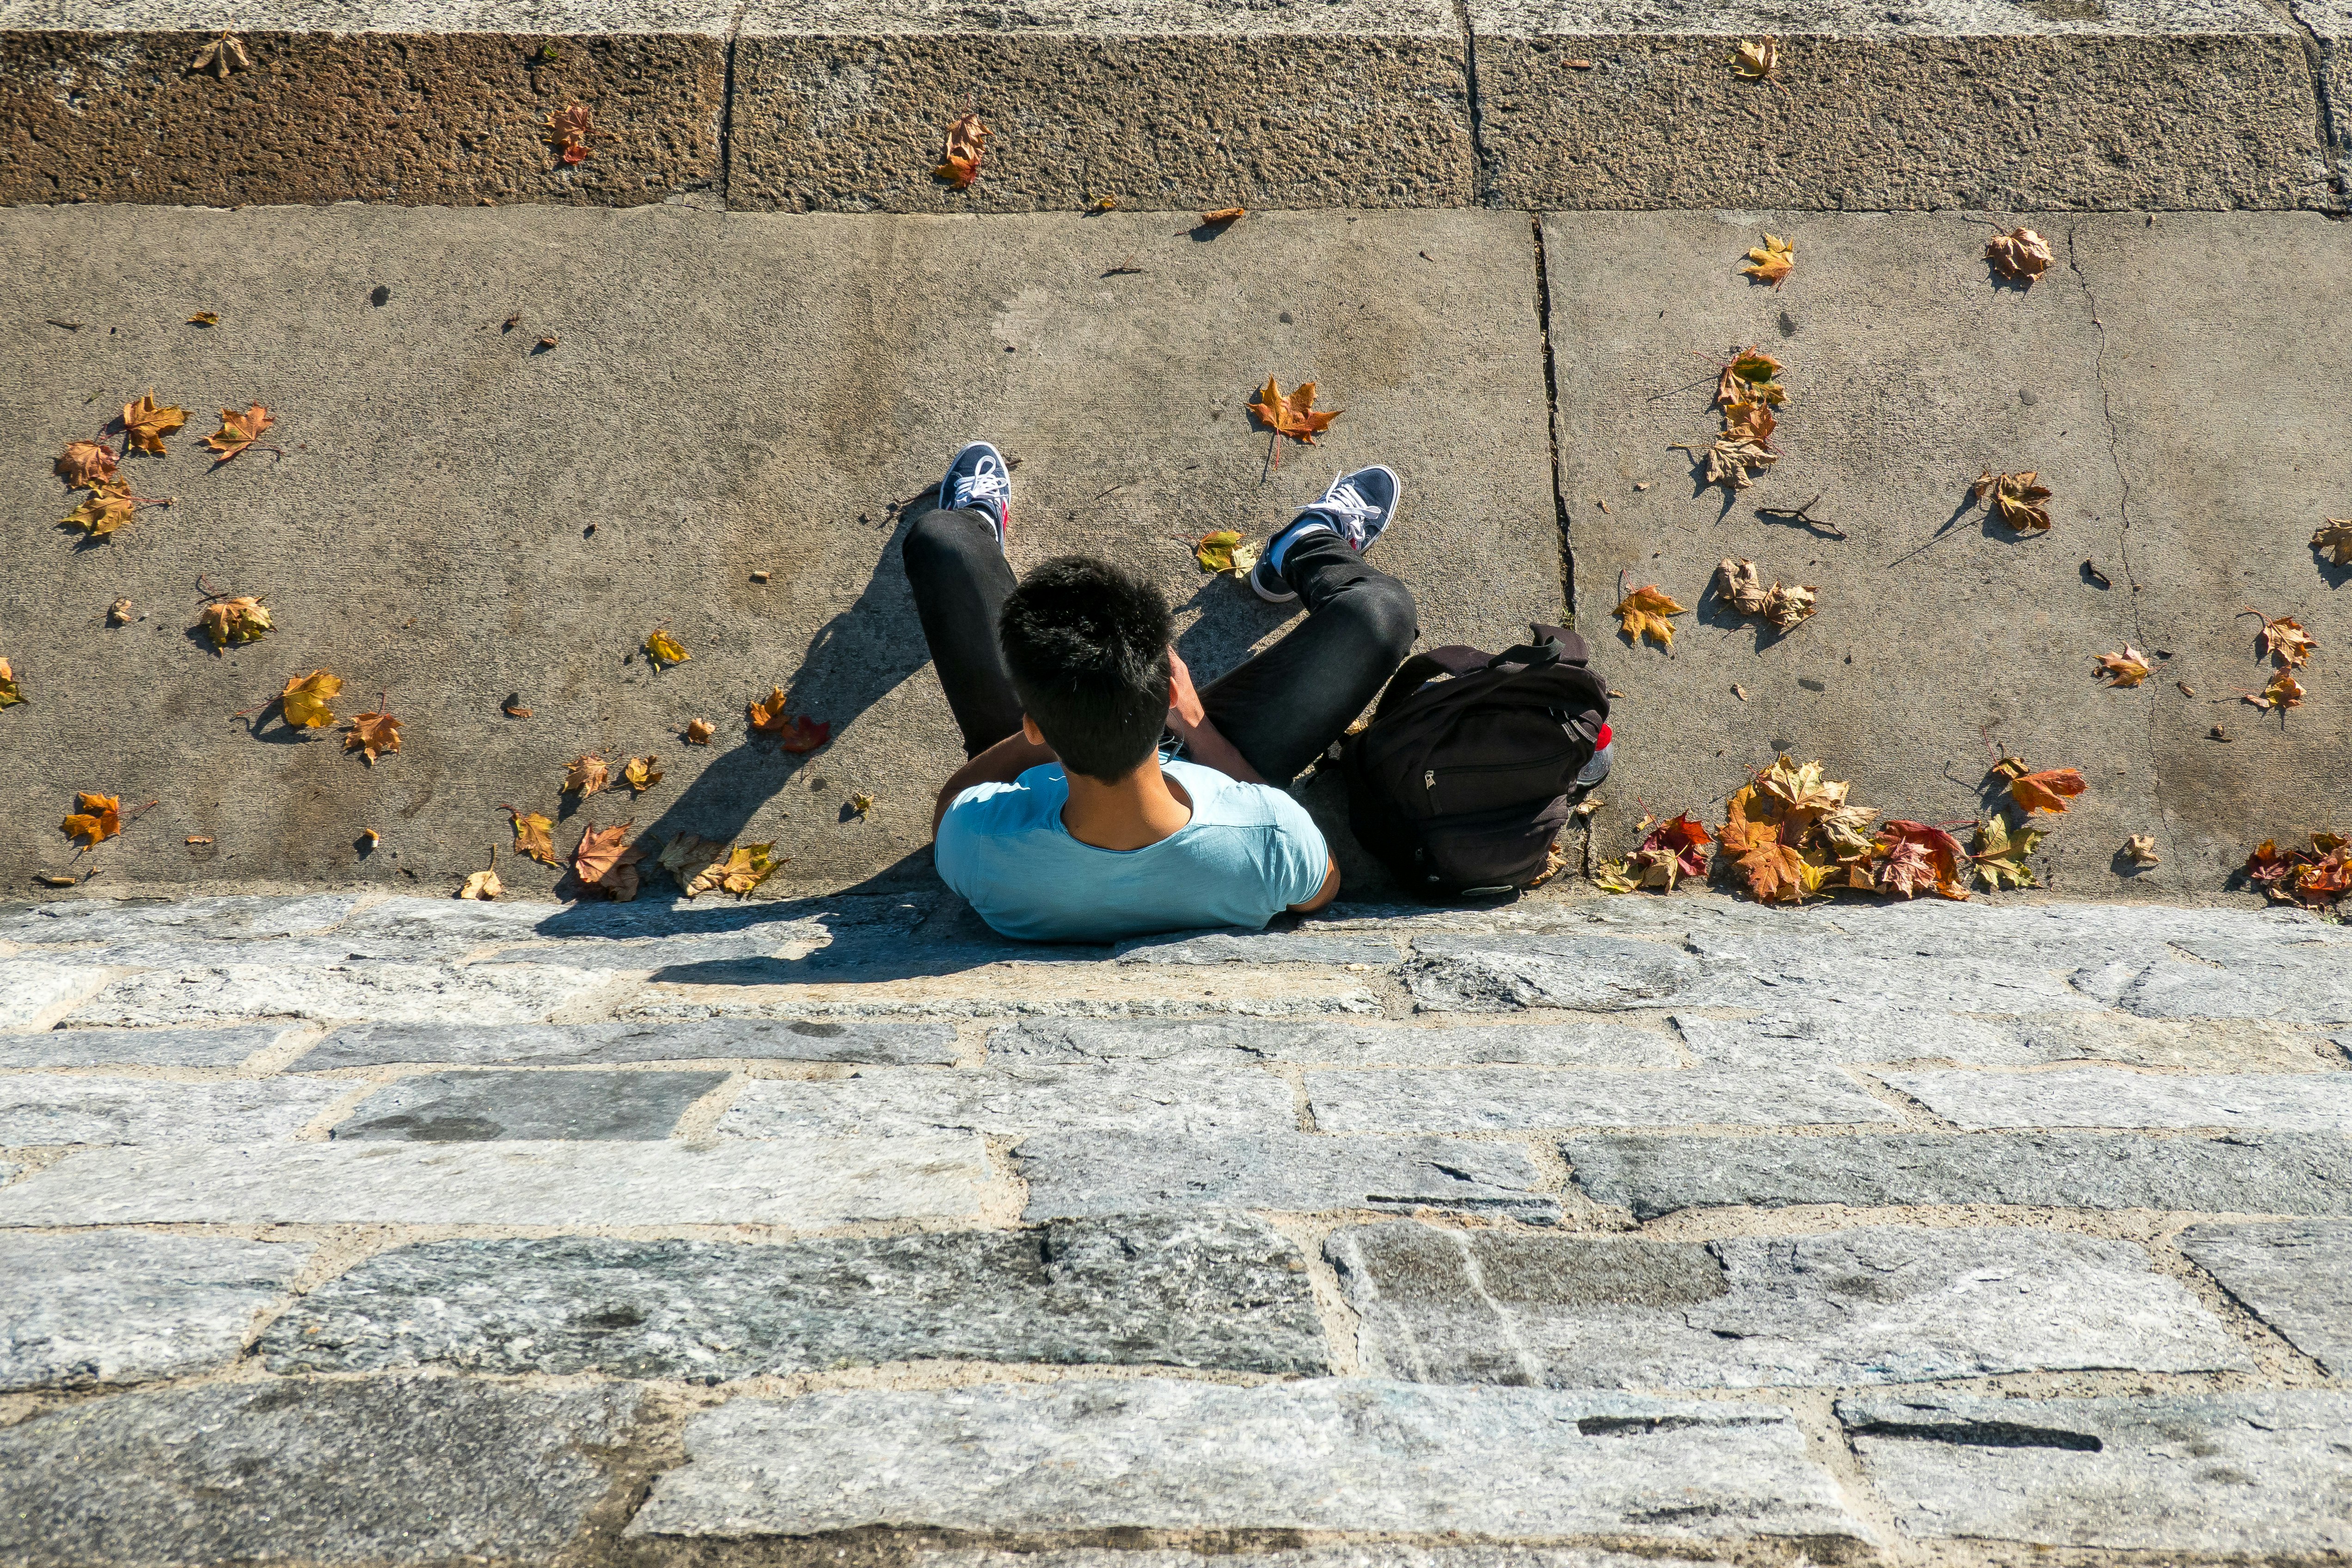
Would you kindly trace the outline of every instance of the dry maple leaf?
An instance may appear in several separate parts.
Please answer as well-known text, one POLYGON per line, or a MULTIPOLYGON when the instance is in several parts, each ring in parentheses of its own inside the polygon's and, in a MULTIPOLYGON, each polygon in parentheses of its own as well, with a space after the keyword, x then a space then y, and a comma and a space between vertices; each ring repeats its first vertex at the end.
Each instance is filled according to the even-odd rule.
POLYGON ((1778 59, 1777 42, 1773 37, 1768 36, 1759 39, 1743 39, 1737 44, 1727 62, 1734 73, 1745 79, 1760 80, 1772 78, 1777 71, 1778 59))
POLYGON ((688 660, 691 657, 666 628, 656 628, 646 636, 642 646, 649 660, 658 668, 688 660))
POLYGON ((2278 668, 2261 694, 2245 694, 2243 700, 2263 710, 2282 711, 2300 706, 2307 692, 2288 668, 2278 668))
POLYGON ((60 829, 70 838, 90 847, 121 832, 120 798, 86 792, 77 792, 74 812, 64 819, 60 829))
POLYGON ((259 598, 252 596, 216 600, 206 605, 200 613, 200 626, 216 648, 259 640, 265 634, 274 629, 269 612, 259 598))
POLYGON ((2037 471, 1995 474, 1987 469, 1973 487, 1974 499, 1984 503, 2017 532, 2047 531, 2053 524, 2046 504, 2053 491, 2037 483, 2037 471))
POLYGON ((307 676, 291 677, 277 700, 285 722, 290 727, 316 729, 336 721, 329 702, 341 691, 341 680, 321 668, 307 676))
POLYGON ((714 728, 707 720, 696 719, 687 724, 682 732, 682 738, 686 743, 705 746, 710 744, 715 731, 714 728))
POLYGON ((605 787, 609 775, 609 766, 600 754, 591 752, 579 755, 568 767, 560 793, 566 794, 578 793, 583 799, 605 787))
POLYGON ((1754 345, 1737 352, 1719 370, 1716 404, 1727 407, 1738 403, 1759 402, 1776 406, 1785 403, 1787 394, 1777 379, 1781 368, 1777 359, 1754 345))
POLYGON ((127 625, 132 617, 132 602, 125 596, 112 602, 109 608, 107 619, 109 626, 118 626, 127 625))
POLYGON ((129 447, 157 455, 166 454, 162 437, 179 430, 185 423, 185 410, 175 405, 156 405, 152 388, 150 392, 123 408, 121 419, 129 447))
POLYGON ((491 858, 489 867, 468 875, 456 897, 461 900, 489 901, 500 897, 505 889, 495 871, 496 848, 494 844, 490 851, 491 858))
POLYGON ((215 468, 231 459, 258 440, 259 437, 275 423, 265 405, 255 404, 243 416, 226 408, 220 411, 221 431, 204 438, 203 444, 216 454, 213 463, 215 468))
POLYGON ((772 844, 737 845, 722 858, 715 859, 693 878, 687 889, 688 897, 715 889, 736 894, 739 898, 747 896, 772 874, 778 863, 771 859, 772 844))
POLYGON ((2137 834, 2127 837, 2121 853, 2135 865, 2148 866, 2159 864, 2159 856, 2152 835, 2137 834))
POLYGON ((2146 655, 2127 644, 2120 652, 2094 656, 2097 667, 2096 677, 2116 688, 2137 688, 2151 671, 2146 655))
POLYGON ((1817 607, 1817 592, 1812 586, 1799 584, 1784 586, 1776 582, 1769 594, 1763 612, 1765 617, 1779 632, 1786 634, 1814 614, 1817 607))
POLYGON ((1770 591, 1762 581, 1760 570, 1752 561, 1725 558, 1719 564, 1715 585, 1719 597, 1730 603, 1740 614, 1761 615, 1770 591))
POLYGON ((1344 410, 1316 411, 1313 406, 1318 384, 1311 382, 1299 384, 1286 396, 1282 394, 1275 378, 1270 375, 1255 400, 1247 405, 1248 411, 1266 427, 1312 446, 1316 434, 1327 428, 1344 410))
POLYGON ((365 762, 371 766, 380 754, 398 752, 401 748, 400 720, 382 710, 384 701, 380 696, 380 710, 357 714, 348 721, 348 731, 345 736, 346 751, 362 751, 365 762))
POLYGON ((2002 277, 2025 283, 2028 287, 2053 264, 2054 258, 2048 242, 2032 229, 2021 226, 1988 241, 1985 257, 2002 277))
POLYGON ((673 835, 656 863, 672 874, 686 896, 690 899, 709 889, 695 884, 701 872, 714 861, 725 856, 729 850, 725 841, 704 838, 690 832, 673 835))
POLYGON ((1793 249, 1790 243, 1767 232, 1763 247, 1751 248, 1747 254, 1748 265, 1738 268, 1743 274, 1778 289, 1784 283, 1793 267, 1793 249))
POLYGON ((1970 896, 1961 879, 1960 864, 1969 858, 1952 834, 1928 824, 1891 818, 1879 828, 1878 845, 1885 858, 1876 874, 1880 886, 1907 899, 1922 889, 1930 888, 1947 899, 1964 901, 1970 896))
POLYGON ((976 113, 965 113, 952 121, 946 132, 941 162, 934 168, 934 177, 948 181, 957 190, 968 188, 980 174, 983 153, 983 142, 989 133, 976 113))
POLYGON ((1201 213, 1201 223, 1205 226, 1228 225, 1238 221, 1246 216, 1246 207, 1237 205, 1201 213))
POLYGON ((1750 470, 1768 468, 1778 460, 1778 454, 1740 429, 1728 429, 1705 448, 1687 443, 1679 443, 1669 448, 1688 450, 1705 468, 1705 483, 1728 485, 1736 490, 1752 487, 1750 470))
POLYGON ((1671 651, 1674 629, 1666 617, 1688 612, 1654 584, 1630 589, 1612 613, 1621 621, 1621 631, 1636 647, 1645 636, 1671 651))
POLYGON ((806 717, 790 718, 785 715, 785 697, 780 688, 772 688, 772 695, 765 702, 755 700, 750 704, 750 727, 756 732, 775 736, 784 752, 798 753, 811 752, 829 742, 831 726, 806 717))
POLYGON ((187 68, 190 72, 210 71, 222 80, 233 71, 242 71, 251 68, 250 57, 239 40, 224 31, 220 37, 200 48, 191 59, 187 68))
POLYGON ((2067 811, 2066 799, 2084 794, 2088 785, 2078 770, 2071 767, 2036 772, 2018 757, 2003 757, 1993 771, 2008 780, 2011 798, 2027 815, 2038 811, 2062 815, 2067 811))
POLYGON ((8 659, 0 658, 0 709, 20 704, 25 701, 8 659))
POLYGON ((2035 876, 2027 859, 2045 835, 2040 830, 2022 824, 2013 832, 2004 816, 1997 813, 1979 825, 1977 844, 1971 855, 1977 874, 1988 888, 1997 890, 2004 885, 2015 889, 2036 885, 2035 876))
POLYGON ((1670 892, 1681 879, 1705 876, 1708 851, 1715 839, 1705 825, 1685 814, 1655 826, 1622 865, 1636 887, 1661 887, 1670 892))
POLYGON ((118 479, 109 479, 100 483, 75 510, 60 521, 60 526, 83 528, 92 538, 109 535, 131 521, 135 514, 139 500, 123 482, 118 479))
POLYGON ((186 319, 186 323, 209 328, 217 327, 220 319, 216 312, 206 310, 198 312, 186 319))
POLYGON ((2310 542, 2310 548, 2325 554, 2333 564, 2340 565, 2352 564, 2352 520, 2325 519, 2323 527, 2315 531, 2310 542))
POLYGON ((650 754, 643 757, 632 757, 627 760, 622 771, 623 781, 634 794, 643 794, 663 779, 664 772, 656 766, 657 757, 650 754))
POLYGON ((1724 435, 1726 438, 1768 445, 1777 427, 1777 418, 1769 404, 1760 400, 1743 400, 1724 406, 1722 413, 1725 424, 1724 435))
POLYGON ((1210 532, 1194 542, 1195 559, 1202 568, 1212 573, 1230 573, 1238 577, 1245 576, 1257 561, 1256 548, 1245 543, 1239 531, 1227 530, 1210 532))
POLYGON ((549 116, 544 126, 545 138, 549 145, 557 150, 563 163, 575 165, 585 160, 590 152, 586 139, 594 132, 591 113, 583 106, 572 105, 561 111, 549 116))
POLYGON ((115 477, 119 461, 116 452, 109 446, 97 440, 78 440, 68 444, 64 452, 55 460, 54 469, 70 488, 94 489, 115 477))
POLYGON ((2269 655, 2281 668, 2292 669, 2304 666, 2318 646, 2296 620, 2287 617, 2273 619, 2251 607, 2241 611, 2241 615, 2254 615, 2264 623, 2258 635, 2262 646, 2258 651, 2269 655))
POLYGON ((509 816, 514 833, 516 852, 551 866, 558 864, 551 836, 552 820, 542 814, 521 812, 510 806, 501 806, 509 816))
POLYGON ((625 847, 624 840, 632 822, 598 830, 592 823, 585 826, 572 858, 572 871, 581 884, 614 901, 631 901, 639 890, 640 877, 635 865, 646 857, 642 847, 625 847))
POLYGON ((858 793, 852 795, 848 803, 851 808, 862 818, 869 816, 876 805, 876 799, 871 794, 858 793))

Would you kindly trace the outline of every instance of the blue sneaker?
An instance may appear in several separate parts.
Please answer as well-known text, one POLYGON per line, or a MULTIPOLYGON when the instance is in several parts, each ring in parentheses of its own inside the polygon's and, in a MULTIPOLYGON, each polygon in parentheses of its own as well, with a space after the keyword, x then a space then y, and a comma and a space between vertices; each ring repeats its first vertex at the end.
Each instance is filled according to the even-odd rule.
POLYGON ((1391 468, 1376 465, 1337 477, 1319 501, 1300 509, 1291 521, 1273 535, 1250 574, 1249 584, 1261 598, 1271 603, 1287 603, 1298 597, 1281 574, 1281 567, 1292 543, 1300 537, 1326 531, 1335 533, 1360 554, 1376 541, 1393 519, 1401 499, 1401 479, 1391 468))
POLYGON ((1000 451, 987 441, 973 441, 960 448, 941 482, 936 505, 942 510, 978 510, 990 518, 1003 549, 1009 538, 1010 471, 1000 451))

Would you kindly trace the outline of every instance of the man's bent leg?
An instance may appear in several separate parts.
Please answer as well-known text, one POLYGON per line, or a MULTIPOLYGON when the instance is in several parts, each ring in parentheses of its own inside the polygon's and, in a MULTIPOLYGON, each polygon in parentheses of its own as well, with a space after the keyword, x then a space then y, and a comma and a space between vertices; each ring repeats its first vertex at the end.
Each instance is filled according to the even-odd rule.
POLYGON ((931 659, 962 736, 967 756, 975 755, 1020 729, 1023 710, 1005 671, 996 635, 998 617, 1016 582, 993 527, 980 511, 933 510, 918 518, 903 542, 902 555, 931 659))
POLYGON ((1202 691, 1202 706, 1220 731, 1264 778, 1281 785, 1294 778, 1336 741, 1402 662, 1417 635, 1417 611, 1410 592, 1398 581, 1370 566, 1334 533, 1323 532, 1297 539, 1284 558, 1282 576, 1299 595, 1309 614, 1288 636, 1202 691))

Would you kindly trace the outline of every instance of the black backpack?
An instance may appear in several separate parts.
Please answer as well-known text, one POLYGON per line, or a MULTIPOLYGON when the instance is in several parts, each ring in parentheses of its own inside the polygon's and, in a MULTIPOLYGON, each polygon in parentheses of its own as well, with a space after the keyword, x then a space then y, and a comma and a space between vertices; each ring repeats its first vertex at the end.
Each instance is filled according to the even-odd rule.
POLYGON ((1587 667, 1588 648, 1577 633, 1531 624, 1532 643, 1493 656, 1469 647, 1444 647, 1409 658, 1388 682, 1368 727, 1348 737, 1342 753, 1352 832, 1412 893, 1433 897, 1522 887, 1543 873, 1550 844, 1568 820, 1575 778, 1591 760, 1610 710, 1606 687, 1587 667))

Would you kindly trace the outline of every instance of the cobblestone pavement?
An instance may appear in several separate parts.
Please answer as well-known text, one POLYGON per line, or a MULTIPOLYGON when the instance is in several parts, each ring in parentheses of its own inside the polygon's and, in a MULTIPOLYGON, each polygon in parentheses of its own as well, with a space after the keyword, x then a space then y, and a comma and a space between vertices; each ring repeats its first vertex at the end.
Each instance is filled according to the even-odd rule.
POLYGON ((1175 1568, 1201 1550, 1242 1551, 1270 1568, 1597 1568, 1612 1562, 2345 1561, 2352 1549, 2352 935, 2308 918, 2239 909, 2011 902, 1769 911, 1702 894, 1448 912, 1344 909, 1301 930, 1050 951, 1000 942, 944 896, 577 908, 340 895, 22 905, 0 910, 0 1563, 901 1562, 960 1568, 1175 1568))

